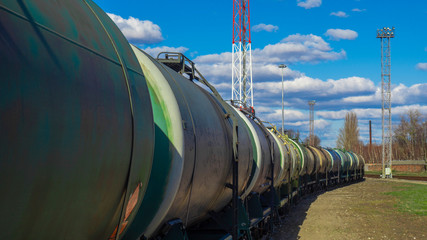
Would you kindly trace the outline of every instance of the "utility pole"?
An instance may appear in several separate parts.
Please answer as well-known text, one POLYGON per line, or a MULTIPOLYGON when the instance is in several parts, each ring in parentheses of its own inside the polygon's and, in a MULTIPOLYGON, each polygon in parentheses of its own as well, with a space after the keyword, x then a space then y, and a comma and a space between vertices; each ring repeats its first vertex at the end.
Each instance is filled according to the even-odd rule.
POLYGON ((284 85, 283 72, 284 70, 287 66, 285 64, 281 64, 278 66, 281 70, 282 76, 282 86, 281 84, 282 90, 282 103, 281 101, 282 109, 281 113, 282 115, 282 122, 281 131, 281 135, 284 136, 284 85))
POLYGON ((249 0, 233 0, 233 29, 232 52, 232 101, 235 105, 242 106, 245 108, 253 107, 253 98, 252 75, 251 37, 250 26, 250 15, 249 0))
POLYGON ((309 141, 310 145, 314 146, 314 106, 316 102, 315 100, 311 100, 313 101, 308 101, 309 107, 310 108, 309 113, 309 141))
POLYGON ((391 63, 390 42, 390 38, 394 38, 394 33, 395 29, 393 26, 392 29, 385 27, 377 30, 377 38, 380 38, 381 42, 381 68, 382 90, 381 92, 382 96, 382 178, 392 178, 392 132, 391 109, 391 63))

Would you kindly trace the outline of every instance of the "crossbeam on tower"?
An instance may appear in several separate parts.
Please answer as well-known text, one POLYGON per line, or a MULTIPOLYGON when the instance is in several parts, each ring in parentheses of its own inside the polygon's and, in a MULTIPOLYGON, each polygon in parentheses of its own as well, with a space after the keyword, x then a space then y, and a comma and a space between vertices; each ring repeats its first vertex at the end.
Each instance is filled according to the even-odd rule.
POLYGON ((232 52, 232 100, 235 105, 242 106, 246 108, 253 107, 253 98, 252 75, 252 66, 251 43, 250 20, 250 15, 249 0, 233 0, 233 29, 232 52))

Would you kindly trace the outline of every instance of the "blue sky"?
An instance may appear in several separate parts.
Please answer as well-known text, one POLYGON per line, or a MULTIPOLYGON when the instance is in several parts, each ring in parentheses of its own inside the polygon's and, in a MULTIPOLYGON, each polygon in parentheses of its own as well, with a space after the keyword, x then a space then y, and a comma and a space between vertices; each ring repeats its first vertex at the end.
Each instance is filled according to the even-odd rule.
MULTIPOLYGON (((257 112, 264 119, 280 125, 281 73, 277 66, 280 62, 288 65, 285 74, 285 127, 301 131, 303 140, 308 134, 308 100, 316 100, 315 112, 315 133, 322 139, 322 145, 333 147, 346 112, 355 111, 359 118, 359 126, 362 140, 366 143, 368 139, 368 119, 373 121, 373 138, 376 143, 381 143, 380 40, 375 38, 377 28, 396 26, 396 37, 391 41, 392 63, 392 104, 393 124, 398 124, 399 116, 411 108, 418 108, 423 115, 427 118, 427 1, 343 0, 250 0, 251 16, 253 60, 254 102, 257 112)), ((187 1, 95 0, 97 4, 108 13, 121 29, 130 42, 153 55, 163 50, 183 52, 194 60, 202 74, 217 87, 225 99, 230 99, 231 83, 232 1, 187 1)))

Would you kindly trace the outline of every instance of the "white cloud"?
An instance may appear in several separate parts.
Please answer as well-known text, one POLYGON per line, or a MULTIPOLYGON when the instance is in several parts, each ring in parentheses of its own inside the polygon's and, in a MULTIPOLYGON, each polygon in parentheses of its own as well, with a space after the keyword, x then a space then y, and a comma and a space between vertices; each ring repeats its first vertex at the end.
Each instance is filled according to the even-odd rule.
POLYGON ((271 32, 275 31, 274 32, 278 30, 279 28, 279 27, 274 25, 261 23, 261 24, 256 25, 252 27, 252 31, 257 32, 264 31, 271 32))
MULTIPOLYGON (((346 57, 346 53, 343 49, 339 52, 334 51, 327 42, 322 39, 322 37, 311 34, 307 35, 295 34, 284 38, 281 42, 274 44, 270 44, 261 49, 255 49, 252 51, 253 63, 253 76, 260 81, 264 81, 281 76, 281 71, 276 64, 283 63, 290 64, 298 62, 303 62, 316 63, 325 61, 342 59, 346 57)), ((199 69, 210 81, 217 82, 231 79, 231 62, 232 56, 231 52, 223 52, 225 53, 204 55, 195 58, 194 61, 199 69)), ((293 79, 302 75, 298 72, 286 67, 284 74, 285 79, 293 79)))
MULTIPOLYGON (((292 80, 284 81, 285 107, 296 107, 305 109, 307 106, 307 101, 315 99, 317 102, 316 106, 320 107, 322 109, 337 109, 353 105, 359 106, 357 104, 353 104, 345 103, 342 98, 349 96, 355 96, 365 94, 369 92, 375 92, 376 88, 371 80, 359 77, 352 77, 335 80, 331 79, 324 81, 306 76, 301 73, 301 76, 292 80)), ((257 106, 280 106, 281 92, 281 83, 279 76, 278 81, 260 82, 254 82, 254 98, 257 106)))
POLYGON ((280 62, 292 63, 293 62, 304 62, 317 63, 321 61, 336 60, 346 58, 346 51, 337 52, 333 51, 329 44, 322 39, 322 37, 311 34, 305 35, 295 34, 287 37, 280 42, 275 44, 270 44, 261 49, 255 49, 253 52, 253 57, 254 61, 279 63, 280 62))
POLYGON ((357 38, 358 37, 358 33, 352 30, 348 29, 328 29, 325 35, 330 37, 330 39, 335 40, 339 40, 343 39, 348 40, 353 40, 357 38))
POLYGON ((320 7, 322 3, 322 0, 297 0, 297 5, 306 9, 314 8, 316 7, 320 7))
POLYGON ((173 47, 163 46, 161 47, 153 47, 155 48, 148 47, 144 49, 143 50, 150 55, 155 58, 156 58, 159 53, 162 52, 176 52, 185 53, 189 49, 185 47, 173 47))
POLYGON ((131 16, 127 19, 122 18, 121 16, 110 13, 107 13, 108 15, 115 23, 130 42, 136 44, 148 44, 157 43, 163 41, 163 39, 160 27, 152 22, 147 20, 142 20, 135 18, 131 16))
MULTIPOLYGON (((357 117, 360 119, 380 119, 382 113, 381 108, 355 108, 353 109, 347 109, 335 111, 316 111, 316 115, 326 119, 337 120, 341 120, 345 118, 346 113, 351 111, 356 113, 357 117)), ((419 110, 421 114, 427 114, 427 105, 414 104, 412 105, 408 105, 402 106, 392 107, 392 116, 397 119, 401 115, 406 114, 409 109, 415 109, 419 110)))
MULTIPOLYGON (((270 44, 261 49, 254 49, 252 52, 253 62, 272 63, 279 63, 284 62, 288 63, 297 62, 305 62, 316 63, 321 61, 336 60, 347 57, 345 51, 335 52, 333 50, 328 43, 323 40, 322 37, 311 34, 307 35, 295 34, 287 37, 275 44, 270 44)), ((231 51, 219 54, 210 54, 197 57, 194 61, 198 63, 218 63, 231 62, 231 51)))
MULTIPOLYGON (((318 132, 322 132, 326 129, 331 125, 331 122, 324 119, 315 119, 314 122, 315 134, 317 135, 320 133, 318 132)), ((291 129, 295 127, 297 127, 304 131, 309 131, 309 121, 307 120, 305 121, 299 121, 289 122, 285 122, 285 129, 289 128, 291 129)), ((287 115, 285 113, 285 119, 287 115)), ((303 139, 303 137, 300 136, 301 139, 303 139)), ((308 115, 307 118, 305 119, 308 119, 308 115)))
MULTIPOLYGON (((402 84, 392 87, 391 96, 392 104, 396 104, 401 105, 419 103, 423 103, 427 104, 427 100, 425 97, 425 92, 427 92, 427 82, 422 84, 415 84, 409 87, 402 84)), ((353 96, 343 98, 343 103, 368 104, 376 104, 376 103, 380 104, 381 100, 381 89, 382 88, 378 87, 374 94, 369 95, 353 96)))
POLYGON ((355 8, 351 10, 354 12, 363 12, 367 10, 365 9, 363 9, 355 8))
POLYGON ((416 66, 416 67, 418 70, 427 71, 427 63, 418 63, 416 66))
MULTIPOLYGON (((287 123, 289 123, 289 121, 295 121, 304 120, 308 119, 308 115, 300 111, 296 110, 285 109, 284 112, 285 116, 287 123)), ((263 119, 270 121, 281 121, 282 117, 281 109, 271 109, 267 114, 263 114, 263 119)), ((258 107, 256 110, 258 111, 258 107)))
POLYGON ((381 109, 376 108, 356 108, 354 109, 347 109, 335 111, 316 111, 316 115, 326 119, 336 120, 340 120, 344 119, 346 114, 351 111, 356 113, 356 114, 359 119, 364 118, 377 118, 381 117, 381 109))
POLYGON ((335 16, 345 18, 349 16, 344 12, 342 11, 337 11, 339 12, 334 12, 330 13, 331 16, 335 16))

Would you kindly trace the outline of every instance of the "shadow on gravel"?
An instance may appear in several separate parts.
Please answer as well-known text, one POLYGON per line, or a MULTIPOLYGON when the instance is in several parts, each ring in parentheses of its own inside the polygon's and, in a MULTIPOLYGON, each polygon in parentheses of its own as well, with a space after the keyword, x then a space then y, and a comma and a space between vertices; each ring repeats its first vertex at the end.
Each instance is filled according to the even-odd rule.
MULTIPOLYGON (((333 191, 340 188, 348 186, 350 184, 345 184, 338 186, 330 187, 327 191, 323 190, 312 193, 307 194, 297 201, 297 203, 292 205, 288 213, 281 217, 281 222, 280 226, 277 226, 274 233, 271 239, 276 240, 295 240, 300 239, 299 234, 302 225, 306 218, 309 209, 312 203, 316 201, 319 196, 328 191, 333 191)), ((365 180, 363 179, 361 182, 365 180)))
POLYGON ((297 204, 292 205, 290 211, 282 217, 281 225, 277 227, 272 239, 275 240, 295 240, 300 238, 298 236, 301 226, 306 218, 308 209, 309 209, 311 204, 316 200, 318 196, 325 191, 320 192, 305 196, 299 200, 297 204))

